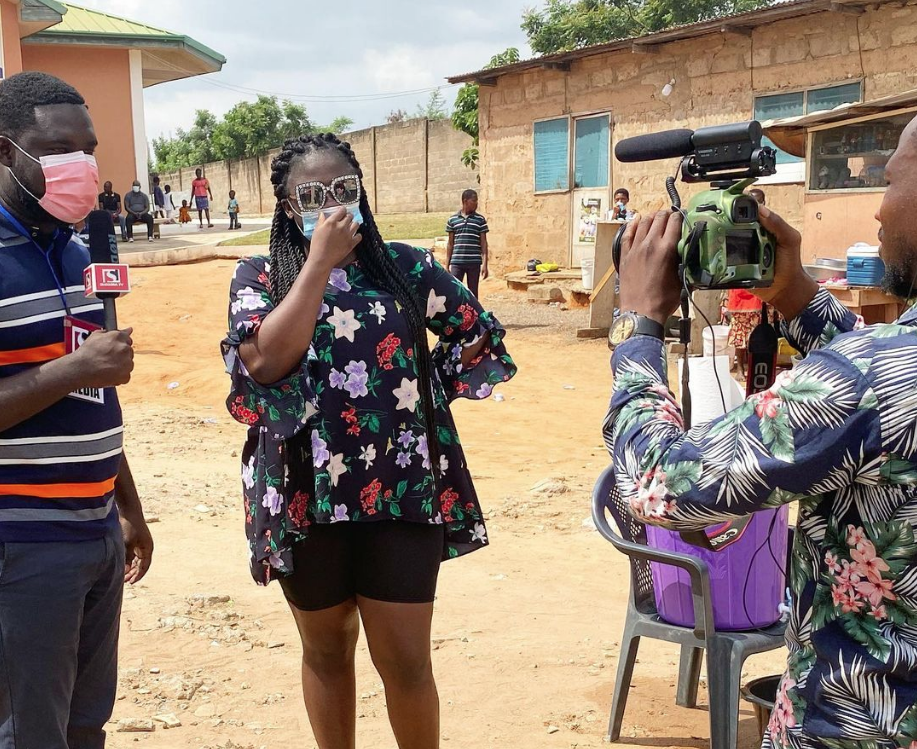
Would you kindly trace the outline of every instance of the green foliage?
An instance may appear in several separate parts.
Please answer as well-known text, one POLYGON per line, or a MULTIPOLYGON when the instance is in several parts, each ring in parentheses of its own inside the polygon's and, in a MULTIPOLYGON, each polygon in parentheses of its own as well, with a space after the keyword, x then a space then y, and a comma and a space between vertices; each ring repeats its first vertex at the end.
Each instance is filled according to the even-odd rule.
MULTIPOLYGON (((479 153, 479 122, 478 115, 479 87, 475 84, 465 84, 458 92, 452 115, 452 123, 455 128, 469 135, 473 140, 473 145, 463 153, 462 158, 463 163, 472 170, 477 168, 479 153)), ((492 58, 485 68, 489 69, 519 62, 520 58, 518 48, 510 48, 492 58)))
POLYGON ((305 107, 290 101, 279 102, 276 97, 260 95, 256 100, 239 102, 220 120, 207 110, 197 110, 193 127, 188 131, 179 128, 171 139, 163 137, 152 140, 156 170, 169 173, 178 169, 220 160, 257 156, 281 145, 287 138, 320 131, 342 133, 354 123, 349 117, 339 117, 326 127, 319 127, 310 118, 305 107))
POLYGON ((546 0, 542 9, 530 9, 524 13, 522 27, 534 52, 542 55, 573 50, 592 45, 641 35, 673 27, 751 10, 769 4, 769 0, 546 0))

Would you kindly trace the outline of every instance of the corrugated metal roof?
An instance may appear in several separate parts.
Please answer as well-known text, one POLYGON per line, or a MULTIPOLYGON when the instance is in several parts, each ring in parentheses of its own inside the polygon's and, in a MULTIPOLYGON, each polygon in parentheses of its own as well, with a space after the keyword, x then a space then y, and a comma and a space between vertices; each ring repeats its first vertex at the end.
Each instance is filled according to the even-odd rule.
POLYGON ((806 132, 809 128, 876 114, 917 106, 917 88, 870 101, 841 105, 833 109, 805 115, 761 122, 766 135, 783 150, 800 157, 805 156, 806 146, 806 132))
POLYGON ((98 11, 66 3, 67 12, 60 23, 36 35, 35 39, 70 37, 75 40, 89 41, 95 38, 108 42, 122 40, 131 46, 142 47, 145 41, 158 43, 169 42, 187 48, 218 66, 225 64, 226 57, 188 36, 98 11))
POLYGON ((448 78, 449 83, 465 83, 497 78, 504 75, 534 68, 563 65, 578 59, 623 50, 643 47, 650 48, 663 44, 712 34, 732 31, 739 32, 777 21, 823 12, 868 5, 879 5, 898 0, 784 0, 759 9, 679 26, 642 36, 616 40, 575 50, 547 55, 496 68, 486 69, 448 78))
POLYGON ((182 36, 165 30, 109 14, 65 3, 67 10, 62 22, 48 31, 52 33, 77 33, 100 34, 164 36, 182 36))

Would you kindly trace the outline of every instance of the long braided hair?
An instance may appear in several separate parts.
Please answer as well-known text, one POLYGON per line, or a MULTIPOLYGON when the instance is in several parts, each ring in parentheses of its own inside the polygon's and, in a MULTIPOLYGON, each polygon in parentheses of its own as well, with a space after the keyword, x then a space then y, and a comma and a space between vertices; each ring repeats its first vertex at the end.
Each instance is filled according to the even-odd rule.
MULTIPOLYGON (((440 452, 435 419, 435 405, 432 387, 433 365, 427 336, 426 319, 426 302, 391 255, 381 236, 370 209, 366 193, 363 188, 359 206, 363 221, 360 231, 363 239, 356 249, 357 259, 362 269, 376 286, 392 295, 399 305, 409 327, 418 370, 420 402, 427 440, 432 476, 438 476, 440 465, 440 452)), ((276 307, 288 294, 306 261, 308 252, 304 237, 293 219, 289 218, 282 204, 290 198, 286 183, 293 160, 320 151, 339 153, 362 181, 363 172, 349 143, 341 141, 335 134, 303 135, 286 141, 281 152, 271 163, 271 180, 277 202, 271 228, 270 243, 270 294, 276 307)))

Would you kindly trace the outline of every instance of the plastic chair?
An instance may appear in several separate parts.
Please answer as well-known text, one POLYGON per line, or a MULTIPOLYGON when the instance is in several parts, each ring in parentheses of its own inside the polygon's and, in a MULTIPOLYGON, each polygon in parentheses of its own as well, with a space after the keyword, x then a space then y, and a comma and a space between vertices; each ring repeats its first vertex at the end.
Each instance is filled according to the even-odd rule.
MULTIPOLYGON (((785 624, 779 622, 767 629, 743 632, 718 632, 714 625, 708 568, 704 560, 680 553, 654 549, 646 545, 646 527, 631 516, 616 486, 613 470, 610 466, 600 477, 593 492, 592 513, 597 530, 620 551, 629 557, 631 572, 630 593, 609 723, 607 740, 613 742, 619 739, 640 638, 647 637, 679 644, 681 651, 676 701, 679 706, 695 708, 703 651, 707 652, 707 663, 711 749, 736 749, 737 741, 740 682, 743 664, 749 655, 773 650, 784 645, 785 624), (690 575, 695 623, 694 629, 668 623, 661 619, 656 609, 650 561, 679 567, 690 575), (619 529, 620 535, 613 530, 606 516, 607 508, 619 529)), ((791 551, 793 532, 791 528, 789 547, 791 551)))

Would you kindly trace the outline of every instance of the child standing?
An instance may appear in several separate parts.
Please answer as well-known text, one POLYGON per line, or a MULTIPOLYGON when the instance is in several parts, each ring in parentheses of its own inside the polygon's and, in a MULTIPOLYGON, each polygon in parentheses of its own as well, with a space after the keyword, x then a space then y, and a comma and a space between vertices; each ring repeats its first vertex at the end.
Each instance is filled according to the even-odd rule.
POLYGON ((229 193, 229 201, 228 208, 230 223, 229 230, 237 229, 241 228, 238 220, 239 208, 239 204, 236 198, 236 192, 232 189, 229 193))
POLYGON ((179 222, 183 225, 191 222, 192 220, 190 213, 189 205, 187 200, 182 200, 180 209, 179 210, 179 222))
POLYGON ((462 209, 448 220, 446 228, 449 237, 446 255, 447 266, 451 274, 461 282, 465 282, 474 296, 478 297, 479 278, 488 279, 488 244, 487 240, 488 226, 485 218, 477 213, 478 197, 476 191, 468 189, 462 195, 462 209))
POLYGON ((169 224, 174 224, 173 215, 175 207, 170 185, 164 185, 164 210, 166 222, 169 224))

